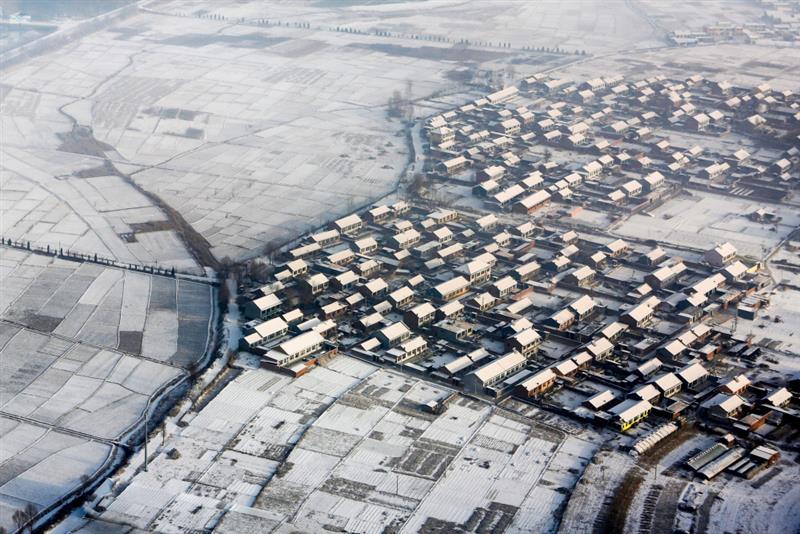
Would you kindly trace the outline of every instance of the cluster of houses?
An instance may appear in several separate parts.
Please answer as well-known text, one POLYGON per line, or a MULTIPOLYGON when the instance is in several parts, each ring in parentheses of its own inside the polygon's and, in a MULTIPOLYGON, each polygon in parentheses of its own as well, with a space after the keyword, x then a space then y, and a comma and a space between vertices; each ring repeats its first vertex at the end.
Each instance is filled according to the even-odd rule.
POLYGON ((484 199, 486 207, 528 215, 554 202, 566 207, 591 206, 623 216, 645 208, 684 187, 717 191, 767 201, 781 201, 797 186, 800 166, 800 96, 789 91, 775 91, 766 84, 753 88, 741 88, 695 75, 682 81, 658 76, 629 83, 619 77, 598 78, 579 83, 542 76, 529 77, 518 87, 505 89, 501 98, 491 95, 429 119, 428 123, 431 157, 429 174, 436 179, 473 184, 473 194, 484 199), (725 149, 719 138, 759 141, 765 148, 725 149), (547 158, 533 148, 543 148, 562 157, 547 158))
POLYGON ((792 395, 784 385, 750 382, 746 371, 754 367, 761 348, 708 322, 714 313, 749 314, 752 307, 743 305, 764 285, 766 278, 729 243, 722 243, 691 259, 677 257, 658 246, 633 245, 620 239, 552 229, 528 219, 520 223, 502 214, 470 215, 449 209, 433 209, 407 202, 376 206, 339 220, 287 250, 270 283, 255 290, 243 307, 247 319, 243 348, 261 356, 263 364, 297 376, 339 352, 401 368, 474 394, 499 399, 510 395, 625 432, 647 419, 672 421, 693 414, 737 432, 755 432, 796 418, 792 395), (732 357, 745 364, 729 366, 732 357))
MULTIPOLYGON (((677 161, 668 145, 639 153, 619 148, 630 140, 652 139, 641 132, 665 121, 680 129, 698 123, 692 110, 665 112, 674 93, 682 103, 698 94, 717 94, 711 83, 700 78, 680 83, 659 78, 629 84, 618 78, 592 80, 581 84, 536 77, 428 121, 432 171, 449 180, 470 181, 474 195, 486 199, 481 210, 467 212, 410 200, 379 204, 339 219, 287 247, 270 283, 252 290, 243 306, 245 317, 243 349, 260 356, 263 365, 297 376, 341 352, 419 375, 470 394, 499 400, 509 396, 624 433, 642 434, 650 444, 673 425, 688 419, 741 436, 763 435, 798 423, 796 391, 773 378, 759 379, 758 361, 762 348, 719 324, 718 316, 751 318, 770 303, 762 290, 770 283, 759 262, 742 255, 727 241, 700 252, 688 252, 651 242, 628 242, 601 228, 593 231, 569 229, 536 212, 551 201, 574 206, 586 200, 610 210, 634 210, 688 184, 661 164, 666 160, 677 161), (594 157, 571 169, 528 158, 521 147, 542 142, 547 131, 583 137, 575 146, 594 157), (560 97, 562 105, 513 106, 521 93, 560 97), (619 104, 634 102, 647 110, 620 126, 619 104), (584 102, 574 100, 589 90, 595 96, 584 102)), ((686 161, 680 169, 710 165, 702 148, 675 149, 686 161)), ((735 128, 736 113, 710 119, 721 128, 735 128)), ((775 100, 795 102, 792 95, 768 92, 775 100)), ((797 158, 788 154, 791 169, 797 169, 797 158)), ((726 94, 743 96, 731 87, 726 94)))

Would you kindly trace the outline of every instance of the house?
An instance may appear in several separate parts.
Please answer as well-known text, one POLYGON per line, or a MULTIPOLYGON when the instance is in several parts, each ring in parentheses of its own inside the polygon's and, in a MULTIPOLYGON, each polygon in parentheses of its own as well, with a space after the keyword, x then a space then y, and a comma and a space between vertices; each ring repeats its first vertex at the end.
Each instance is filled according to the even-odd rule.
POLYGON ((405 312, 403 321, 413 328, 419 328, 433 322, 435 318, 436 309, 429 301, 416 306, 405 312))
POLYGON ((273 316, 279 313, 282 305, 282 300, 273 293, 261 297, 253 300, 246 303, 244 307, 244 315, 249 319, 265 319, 273 316))
POLYGON ((332 319, 343 315, 347 313, 348 307, 345 303, 338 301, 326 305, 321 307, 321 314, 324 319, 332 319))
POLYGON ((389 207, 385 205, 379 205, 367 211, 367 217, 374 223, 379 223, 389 218, 394 214, 393 210, 389 207))
POLYGON ((644 362, 636 367, 635 371, 640 377, 645 378, 657 372, 662 368, 663 364, 656 356, 644 362))
POLYGON ((397 345, 405 341, 411 337, 412 333, 403 322, 396 322, 381 329, 376 335, 377 338, 383 347, 388 349, 397 345))
POLYGON ((588 353, 597 361, 601 361, 605 359, 613 353, 614 345, 609 340, 604 337, 599 337, 588 344, 585 348, 588 353))
POLYGON ((333 222, 333 226, 340 234, 348 234, 356 232, 363 227, 363 220, 355 213, 339 219, 338 219, 333 222))
POLYGON ((533 356, 541 345, 543 340, 539 334, 532 328, 528 328, 510 337, 506 343, 508 350, 513 350, 520 353, 527 358, 533 356))
POLYGON ((440 321, 434 324, 434 330, 439 338, 455 343, 464 342, 474 335, 474 331, 473 324, 466 321, 458 320, 447 320, 443 321, 440 321))
POLYGON ((313 354, 321 349, 325 339, 321 334, 314 330, 311 330, 298 335, 278 345, 276 348, 269 351, 262 357, 266 363, 282 367, 287 366, 302 358, 313 354))
POLYGON ((473 307, 482 312, 489 310, 497 304, 497 298, 488 292, 484 292, 473 296, 473 297, 468 300, 468 304, 473 307))
POLYGON ((490 293, 497 298, 501 299, 507 297, 515 291, 517 287, 517 282, 512 276, 505 276, 492 284, 489 288, 490 293))
POLYGON ((652 409, 652 405, 646 400, 627 399, 609 411, 614 417, 620 431, 624 432, 639 422, 647 417, 652 409))
POLYGON ((621 315, 619 321, 631 327, 641 328, 644 326, 651 320, 654 314, 654 310, 650 303, 649 299, 648 301, 639 304, 621 315))
POLYGON ((355 241, 353 244, 356 251, 360 254, 364 255, 374 253, 378 248, 378 244, 376 240, 372 237, 367 237, 355 241))
POLYGON ((677 375, 684 383, 688 389, 699 390, 709 377, 708 371, 697 361, 686 366, 678 371, 677 375))
POLYGON ((396 234, 390 239, 391 244, 398 249, 407 249, 417 244, 421 238, 421 234, 415 229, 411 228, 396 234))
POLYGON ((375 300, 383 296, 388 293, 389 287, 387 283, 381 278, 378 278, 371 280, 364 284, 359 288, 362 295, 366 298, 375 300))
POLYGON ((664 357, 670 361, 677 361, 680 355, 687 350, 687 346, 679 340, 675 339, 666 344, 658 349, 658 354, 664 357))
POLYGON ((553 371, 560 377, 565 378, 569 378, 574 376, 578 371, 578 366, 572 359, 568 358, 560 362, 552 367, 553 371))
POLYGON ((590 285, 594 280, 596 273, 591 267, 586 266, 582 266, 575 269, 566 277, 570 282, 578 286, 583 287, 590 285))
POLYGON ((414 291, 407 286, 402 286, 388 295, 388 299, 394 308, 399 310, 405 308, 413 302, 414 295, 414 291))
POLYGON ((329 284, 329 280, 323 273, 316 273, 304 279, 299 282, 299 286, 305 295, 313 297, 321 294, 328 289, 329 284))
POLYGON ((415 336, 407 341, 403 342, 397 347, 387 350, 386 353, 393 358, 395 363, 399 364, 408 363, 421 357, 428 351, 427 341, 421 336, 415 336))
POLYGON ((556 330, 563 331, 569 328, 577 320, 575 315, 569 308, 565 308, 553 314, 545 320, 543 324, 556 330))
POLYGON ((515 352, 510 352, 504 355, 466 375, 463 380, 464 388, 466 391, 474 393, 483 393, 485 389, 508 377, 522 369, 527 364, 527 359, 519 353, 515 352))
POLYGON ((604 337, 610 341, 615 341, 628 327, 627 325, 618 321, 616 321, 611 323, 606 326, 600 331, 600 335, 604 337))
POLYGON ((724 383, 720 387, 720 392, 730 395, 739 395, 744 393, 750 385, 751 381, 744 374, 740 374, 724 383))
POLYGON ((721 272, 729 282, 733 282, 742 278, 746 274, 748 269, 746 265, 738 260, 726 266, 721 272))
POLYGON ((463 314, 464 306, 460 301, 454 300, 443 305, 436 310, 435 320, 439 321, 443 320, 456 318, 463 314))
POLYGON ((539 398, 554 385, 557 377, 556 373, 551 368, 545 368, 519 384, 517 388, 520 395, 529 398, 539 398))
POLYGON ((609 388, 586 399, 583 404, 590 409, 597 411, 617 399, 616 396, 609 388))
POLYGON ((488 281, 491 276, 491 265, 480 260, 476 259, 467 263, 457 270, 458 272, 466 276, 470 285, 478 285, 488 281))
POLYGON ((289 271, 292 277, 298 277, 307 274, 309 268, 308 263, 301 259, 299 259, 290 261, 285 264, 286 269, 289 271))
POLYGON ((609 256, 614 257, 618 257, 626 253, 631 249, 628 243, 621 239, 617 239, 605 245, 604 250, 609 256))
POLYGON ((681 380, 672 372, 665 374, 653 381, 653 383, 659 390, 664 398, 668 398, 676 394, 681 390, 682 384, 681 380))
POLYGON ((370 259, 361 263, 355 267, 361 277, 369 278, 380 271, 382 267, 381 263, 374 259, 370 259))
POLYGON ((244 337, 245 344, 248 348, 252 348, 257 345, 277 339, 287 334, 288 330, 288 324, 281 317, 275 317, 259 324, 253 328, 253 332, 244 337))
POLYGON ((340 237, 339 231, 335 230, 329 230, 327 231, 320 232, 311 236, 311 240, 316 244, 323 248, 335 243, 339 241, 340 237))
POLYGON ((762 400, 762 403, 771 406, 778 408, 786 407, 792 399, 792 395, 786 387, 782 387, 772 391, 762 400))
POLYGON ((352 250, 346 249, 330 254, 327 259, 329 263, 336 265, 343 266, 355 260, 355 254, 352 250))
POLYGON ((705 412, 709 417, 716 419, 723 420, 737 417, 746 407, 746 403, 743 398, 737 395, 728 395, 724 393, 718 393, 715 396, 701 404, 701 410, 705 412))
POLYGON ((374 312, 363 316, 358 319, 355 324, 356 328, 364 332, 369 332, 374 330, 379 327, 383 324, 384 318, 382 314, 378 312, 374 312))
POLYGON ((550 202, 551 196, 547 191, 539 190, 534 193, 525 197, 514 205, 513 211, 517 213, 530 214, 545 206, 546 204, 550 202))
POLYGON ((470 282, 462 276, 458 276, 439 284, 432 288, 432 298, 439 302, 446 302, 454 299, 466 294, 470 287, 470 282))
POLYGON ((512 272, 512 276, 514 276, 517 280, 521 282, 529 280, 533 277, 540 271, 541 267, 539 263, 535 261, 530 261, 516 268, 512 272))
POLYGON ((465 156, 459 156, 437 163, 436 170, 448 176, 454 175, 466 168, 470 162, 465 156))
POLYGON ((594 310, 596 306, 596 303, 592 297, 588 295, 584 295, 570 303, 568 307, 576 316, 580 320, 587 318, 594 310))
POLYGON ((643 180, 648 191, 653 191, 664 184, 665 178, 659 171, 655 171, 646 175, 643 180))
POLYGON ((724 267, 735 259, 737 254, 736 248, 728 242, 725 242, 706 252, 704 256, 706 262, 715 267, 720 268, 724 267))

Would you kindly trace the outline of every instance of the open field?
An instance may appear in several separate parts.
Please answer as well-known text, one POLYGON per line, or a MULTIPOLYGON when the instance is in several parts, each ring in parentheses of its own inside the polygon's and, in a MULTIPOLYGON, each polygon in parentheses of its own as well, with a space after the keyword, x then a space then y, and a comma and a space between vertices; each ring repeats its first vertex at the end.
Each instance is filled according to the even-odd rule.
POLYGON ((82 341, 104 348, 115 349, 184 367, 191 366, 200 360, 205 352, 209 333, 211 312, 211 287, 205 284, 106 267, 97 264, 68 261, 4 247, 0 264, 0 282, 3 288, 0 312, 2 319, 68 340, 82 341))
POLYGON ((7 184, 13 194, 4 200, 13 216, 2 230, 15 238, 43 243, 51 239, 82 252, 108 254, 122 259, 188 267, 192 261, 166 225, 158 231, 141 231, 142 223, 164 221, 163 215, 141 194, 116 194, 131 186, 112 174, 98 169, 108 157, 117 172, 131 175, 137 184, 172 206, 209 242, 216 258, 254 256, 271 240, 286 240, 383 195, 393 189, 409 158, 402 123, 386 119, 387 101, 395 90, 418 100, 434 93, 461 91, 464 87, 450 78, 455 68, 503 67, 519 55, 530 69, 563 63, 562 56, 514 51, 457 50, 454 54, 450 45, 432 44, 423 49, 412 41, 398 48, 391 39, 310 29, 260 27, 203 19, 144 13, 46 55, 8 69, 0 116, 8 139, 7 184), (121 242, 119 235, 136 234, 134 243, 121 242), (72 129, 72 122, 90 129, 91 135, 72 129), (91 178, 74 176, 91 168, 91 178), (29 160, 26 154, 35 148, 37 159, 29 160))
POLYGON ((0 427, 0 527, 13 530, 12 513, 30 503, 40 512, 59 502, 62 497, 82 486, 102 468, 106 470, 121 457, 117 445, 126 441, 131 430, 139 425, 149 401, 156 398, 186 376, 186 371, 204 358, 209 340, 212 293, 208 285, 39 255, 2 246, 0 254, 0 427))
POLYGON ((162 445, 147 474, 141 473, 117 496, 102 501, 107 511, 83 528, 82 533, 120 523, 167 532, 214 526, 217 532, 319 531, 339 527, 350 532, 382 532, 387 525, 403 532, 467 531, 552 532, 557 527, 559 514, 577 478, 597 446, 578 435, 569 435, 519 414, 458 395, 444 414, 438 416, 421 411, 421 404, 450 394, 446 389, 341 355, 326 367, 318 367, 295 381, 264 370, 246 371, 197 414, 187 416, 189 425, 162 445), (455 491, 461 496, 457 502, 451 498, 455 491))
POLYGON ((586 50, 594 53, 659 44, 652 30, 633 7, 622 0, 612 0, 601 3, 567 3, 549 0, 532 3, 503 0, 488 2, 463 2, 456 0, 431 0, 423 2, 376 2, 361 0, 338 2, 334 0, 272 3, 268 7, 256 2, 244 3, 231 1, 215 4, 213 9, 183 0, 175 0, 157 7, 159 11, 180 14, 210 14, 236 18, 309 23, 314 27, 333 28, 343 26, 365 32, 382 31, 404 36, 431 35, 448 38, 453 42, 465 39, 473 42, 510 43, 515 47, 561 47, 568 50, 586 50))
POLYGON ((782 220, 776 224, 762 224, 751 221, 746 216, 764 206, 748 199, 717 195, 707 192, 696 193, 690 190, 690 193, 671 200, 647 214, 636 214, 623 223, 617 230, 620 235, 644 240, 651 239, 675 245, 704 250, 727 241, 733 244, 742 255, 760 259, 770 252, 800 224, 800 213, 792 206, 769 206, 782 220))

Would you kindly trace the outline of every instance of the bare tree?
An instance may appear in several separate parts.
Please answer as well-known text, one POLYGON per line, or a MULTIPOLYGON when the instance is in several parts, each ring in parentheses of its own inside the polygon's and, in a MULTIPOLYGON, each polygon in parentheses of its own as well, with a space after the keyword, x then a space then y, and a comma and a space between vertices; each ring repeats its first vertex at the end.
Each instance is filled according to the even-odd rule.
POLYGON ((38 510, 33 503, 27 503, 24 508, 16 510, 12 515, 12 519, 18 531, 23 532, 33 532, 33 528, 32 523, 38 512, 38 510))

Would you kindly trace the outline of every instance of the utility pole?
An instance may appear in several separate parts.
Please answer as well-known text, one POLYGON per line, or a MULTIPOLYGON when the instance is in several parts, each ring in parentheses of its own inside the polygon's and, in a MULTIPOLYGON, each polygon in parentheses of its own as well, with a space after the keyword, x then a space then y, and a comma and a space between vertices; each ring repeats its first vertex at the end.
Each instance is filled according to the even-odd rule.
POLYGON ((144 453, 144 467, 143 469, 146 473, 148 470, 148 445, 149 423, 149 414, 150 398, 148 398, 145 408, 144 415, 144 445, 143 449, 144 453))

